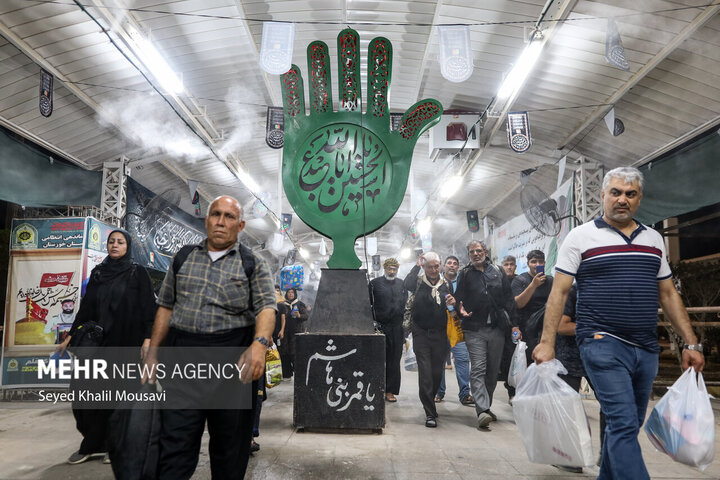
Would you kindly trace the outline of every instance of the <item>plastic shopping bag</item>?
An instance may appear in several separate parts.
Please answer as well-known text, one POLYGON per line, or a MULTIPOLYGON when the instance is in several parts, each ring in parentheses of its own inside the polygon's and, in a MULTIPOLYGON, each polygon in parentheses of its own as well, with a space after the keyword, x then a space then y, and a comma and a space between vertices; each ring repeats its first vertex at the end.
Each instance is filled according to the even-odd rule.
POLYGON ((712 463, 714 456, 714 441, 715 425, 713 412, 702 374, 696 375, 694 368, 690 367, 685 371, 656 405, 653 409, 644 427, 651 442, 657 449, 667 454, 675 461, 704 470, 712 463))
POLYGON ((557 375, 568 372, 556 358, 538 365, 530 364, 517 388, 513 403, 513 414, 524 443, 529 460, 535 463, 582 467, 593 465, 595 460, 592 448, 589 425, 580 395, 557 375))
POLYGON ((451 348, 455 346, 456 344, 464 341, 464 334, 462 330, 460 320, 455 312, 446 311, 447 315, 447 334, 450 345, 451 348))
POLYGON ((527 344, 522 341, 518 341, 514 351, 509 369, 508 380, 508 385, 515 387, 519 384, 527 369, 527 359, 526 354, 527 344))
POLYGON ((405 370, 412 371, 417 371, 417 361, 416 356, 413 349, 413 341, 412 334, 410 334, 407 339, 406 344, 405 342, 406 350, 404 364, 405 370))
POLYGON ((282 366, 278 350, 275 345, 266 351, 266 387, 271 388, 281 383, 282 379, 282 366))

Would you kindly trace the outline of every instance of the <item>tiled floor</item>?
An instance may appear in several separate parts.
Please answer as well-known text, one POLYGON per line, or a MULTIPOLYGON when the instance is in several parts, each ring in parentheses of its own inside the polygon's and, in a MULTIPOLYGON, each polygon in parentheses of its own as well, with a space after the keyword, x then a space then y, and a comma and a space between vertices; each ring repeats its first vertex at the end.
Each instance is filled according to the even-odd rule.
MULTIPOLYGON (((561 472, 553 467, 529 462, 503 388, 499 384, 493 408, 498 418, 489 431, 479 432, 475 427, 474 409, 459 405, 453 371, 446 371, 448 386, 446 400, 439 405, 439 426, 435 429, 424 428, 424 417, 417 395, 417 373, 404 372, 401 393, 396 404, 386 404, 386 427, 382 434, 325 434, 296 432, 292 427, 292 382, 285 382, 268 392, 270 397, 263 407, 260 438, 261 449, 250 461, 247 479, 398 479, 420 480, 596 478, 598 467, 586 468, 583 474, 561 472)), ((73 467, 63 462, 80 442, 68 404, 45 410, 19 408, 18 404, 0 405, 0 478, 81 479, 113 478, 110 467, 100 462, 101 457, 73 467)), ((704 472, 674 462, 653 449, 643 431, 640 436, 644 458, 653 479, 720 479, 720 466, 717 461, 704 472)), ((591 398, 584 401, 593 433, 594 448, 598 450, 598 403, 591 398)), ((210 479, 206 434, 198 468, 193 478, 210 479)))

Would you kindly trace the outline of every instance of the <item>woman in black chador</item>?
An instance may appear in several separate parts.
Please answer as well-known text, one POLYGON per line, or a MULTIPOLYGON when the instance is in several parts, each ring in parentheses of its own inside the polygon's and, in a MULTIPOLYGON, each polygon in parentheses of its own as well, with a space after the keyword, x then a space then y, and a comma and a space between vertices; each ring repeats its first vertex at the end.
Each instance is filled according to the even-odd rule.
MULTIPOLYGON (((78 327, 90 321, 98 323, 103 329, 101 347, 138 347, 139 358, 144 357, 143 352, 149 345, 156 306, 150 278, 145 268, 133 262, 131 258, 131 239, 128 233, 120 228, 110 232, 107 243, 108 256, 92 270, 85 294, 69 335, 58 348, 64 350, 77 331, 78 327)), ((86 461, 92 454, 107 452, 108 420, 113 411, 109 409, 79 409, 73 408, 77 429, 84 437, 79 449, 69 457, 68 463, 77 464, 86 461)), ((109 458, 106 454, 104 462, 109 463, 109 458)))
POLYGON ((294 372, 295 340, 295 334, 305 331, 302 323, 306 321, 309 315, 306 305, 298 299, 296 288, 289 288, 285 294, 285 305, 287 308, 285 328, 281 338, 279 350, 282 364, 283 378, 289 378, 293 376, 294 372))

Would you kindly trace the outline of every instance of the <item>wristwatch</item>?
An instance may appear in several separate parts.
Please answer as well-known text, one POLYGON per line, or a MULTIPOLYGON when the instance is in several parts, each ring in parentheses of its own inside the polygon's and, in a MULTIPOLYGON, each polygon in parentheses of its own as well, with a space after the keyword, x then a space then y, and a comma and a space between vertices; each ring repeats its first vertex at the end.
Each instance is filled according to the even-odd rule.
POLYGON ((697 344, 685 344, 683 347, 683 349, 687 350, 703 352, 702 346, 703 345, 699 343, 697 344))
POLYGON ((269 348, 269 344, 268 340, 265 337, 259 336, 255 338, 254 337, 254 341, 257 341, 264 346, 265 346, 266 349, 269 348))

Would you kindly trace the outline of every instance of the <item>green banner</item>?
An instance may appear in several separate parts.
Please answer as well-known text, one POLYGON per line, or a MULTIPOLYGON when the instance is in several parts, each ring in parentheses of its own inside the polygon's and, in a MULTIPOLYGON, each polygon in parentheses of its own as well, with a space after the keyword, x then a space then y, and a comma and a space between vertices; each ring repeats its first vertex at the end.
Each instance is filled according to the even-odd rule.
POLYGON ((6 201, 29 207, 78 206, 100 206, 102 179, 102 173, 98 171, 89 171, 63 163, 44 154, 27 144, 19 142, 0 127, 0 199, 6 201))

